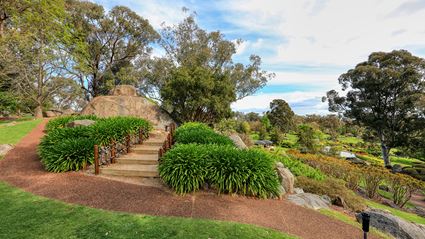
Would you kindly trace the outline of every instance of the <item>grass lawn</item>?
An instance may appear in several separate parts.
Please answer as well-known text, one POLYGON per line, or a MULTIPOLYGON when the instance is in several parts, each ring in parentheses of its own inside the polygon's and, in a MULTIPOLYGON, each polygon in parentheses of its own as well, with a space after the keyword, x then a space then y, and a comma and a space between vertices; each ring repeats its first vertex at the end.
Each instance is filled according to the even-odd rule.
POLYGON ((339 141, 344 144, 354 144, 361 143, 364 141, 361 138, 353 137, 340 136, 339 138, 338 136, 338 141, 339 141))
POLYGON ((113 212, 106 211, 82 206, 68 204, 33 195, 0 182, 0 238, 82 238, 86 239, 95 238, 191 238, 254 238, 296 238, 273 230, 250 225, 228 222, 208 220, 171 217, 159 217, 113 212))
MULTIPOLYGON (((341 221, 358 228, 361 229, 361 224, 359 223, 353 218, 341 212, 335 210, 329 209, 320 209, 319 212, 325 215, 341 221)), ((371 233, 379 237, 387 239, 391 239, 394 238, 374 228, 371 228, 371 233)))
POLYGON ((17 122, 17 124, 13 126, 8 126, 0 125, 0 144, 15 144, 17 143, 35 127, 42 121, 41 119, 37 119, 35 120, 31 120, 19 122, 17 122))
POLYGON ((383 205, 379 203, 368 200, 366 200, 366 204, 370 207, 378 209, 388 210, 389 211, 394 215, 404 219, 408 221, 417 223, 425 225, 425 218, 419 216, 415 214, 406 212, 387 206, 383 205))

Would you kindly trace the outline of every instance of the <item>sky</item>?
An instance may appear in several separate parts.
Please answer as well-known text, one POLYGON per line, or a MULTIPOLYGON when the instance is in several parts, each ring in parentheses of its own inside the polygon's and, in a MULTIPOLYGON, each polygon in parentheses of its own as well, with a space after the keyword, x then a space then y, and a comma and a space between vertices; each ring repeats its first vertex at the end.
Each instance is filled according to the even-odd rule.
MULTIPOLYGON (((270 102, 274 99, 283 99, 289 103, 295 113, 300 115, 311 114, 327 114, 327 103, 322 103, 321 98, 331 89, 339 90, 338 77, 359 63, 365 61, 371 52, 405 49, 420 57, 425 57, 425 0, 219 0, 215 1, 177 0, 92 0, 109 9, 117 5, 127 6, 149 21, 154 28, 161 29, 161 23, 172 25, 179 23, 187 14, 182 12, 183 6, 197 13, 197 22, 204 29, 211 31, 221 30, 227 40, 241 39, 245 41, 238 46, 234 61, 247 64, 250 54, 259 55, 262 59, 262 68, 267 71, 276 73, 276 77, 256 93, 232 104, 233 110, 245 112, 263 112, 268 110, 270 102)), ((160 55, 160 50, 153 53, 160 55)))

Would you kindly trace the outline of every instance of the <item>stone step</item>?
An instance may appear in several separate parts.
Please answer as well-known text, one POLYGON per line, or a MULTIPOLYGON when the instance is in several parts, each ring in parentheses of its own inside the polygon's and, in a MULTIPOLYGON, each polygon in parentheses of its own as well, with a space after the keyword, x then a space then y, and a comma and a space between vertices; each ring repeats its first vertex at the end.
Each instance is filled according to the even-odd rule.
POLYGON ((117 163, 122 164, 132 164, 149 165, 153 165, 158 164, 158 154, 149 154, 147 155, 135 153, 128 153, 130 154, 123 155, 118 158, 117 159, 117 163))
POLYGON ((161 146, 155 146, 147 145, 141 144, 143 145, 135 145, 134 147, 130 148, 130 152, 140 154, 144 154, 148 155, 155 154, 157 155, 159 151, 160 147, 161 146))
POLYGON ((149 140, 143 142, 143 145, 150 146, 158 146, 158 147, 162 146, 165 140, 166 139, 162 140, 158 139, 153 140, 149 139, 149 140))
POLYGON ((101 167, 100 170, 100 174, 107 175, 121 176, 132 177, 159 177, 157 166, 158 165, 147 165, 127 164, 112 164, 105 167, 101 167))

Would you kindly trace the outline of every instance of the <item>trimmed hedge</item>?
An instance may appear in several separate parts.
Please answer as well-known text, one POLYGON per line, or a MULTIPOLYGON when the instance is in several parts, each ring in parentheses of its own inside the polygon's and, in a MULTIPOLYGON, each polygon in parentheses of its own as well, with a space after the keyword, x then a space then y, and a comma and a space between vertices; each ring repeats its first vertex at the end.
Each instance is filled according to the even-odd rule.
POLYGON ((49 132, 56 129, 60 128, 64 128, 71 122, 77 120, 83 120, 85 119, 97 121, 98 119, 98 117, 94 115, 75 115, 71 116, 64 116, 49 120, 49 121, 46 126, 46 131, 49 132))
POLYGON ((119 141, 129 134, 136 133, 142 128, 147 135, 152 127, 148 121, 133 117, 114 117, 101 119, 97 119, 96 123, 90 126, 83 126, 72 128, 64 128, 65 125, 77 118, 62 117, 66 119, 59 118, 55 119, 48 134, 43 137, 38 148, 38 153, 46 170, 53 172, 60 172, 80 170, 86 166, 92 164, 94 159, 94 144, 105 145, 109 144, 112 140, 119 141))
POLYGON ((274 168, 274 161, 266 154, 258 150, 241 150, 231 146, 225 145, 213 145, 181 144, 176 146, 165 154, 159 166, 159 173, 164 182, 180 194, 192 192, 202 188, 207 184, 221 192, 228 193, 234 193, 265 198, 271 197, 279 195, 279 180, 274 168))
POLYGON ((201 144, 208 144, 227 145, 234 146, 233 141, 229 138, 225 136, 219 134, 205 124, 201 123, 193 122, 188 122, 177 128, 175 135, 175 142, 179 144, 188 144, 192 143, 201 144))

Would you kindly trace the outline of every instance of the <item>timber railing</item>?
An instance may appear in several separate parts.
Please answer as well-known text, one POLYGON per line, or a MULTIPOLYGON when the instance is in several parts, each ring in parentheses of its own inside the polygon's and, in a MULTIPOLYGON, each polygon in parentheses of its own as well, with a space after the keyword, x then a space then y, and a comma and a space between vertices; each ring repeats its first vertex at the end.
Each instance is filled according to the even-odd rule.
POLYGON ((99 174, 101 165, 107 165, 111 164, 116 163, 116 159, 121 155, 129 153, 130 147, 136 144, 142 144, 144 140, 149 137, 148 132, 144 132, 143 129, 139 129, 137 133, 130 134, 120 140, 111 142, 107 145, 94 145, 94 159, 95 175, 99 174))
POLYGON ((170 125, 165 126, 165 130, 167 133, 166 139, 165 139, 163 144, 160 148, 158 152, 158 159, 160 160, 165 153, 170 149, 174 143, 174 135, 176 128, 176 124, 174 123, 168 124, 170 125))

